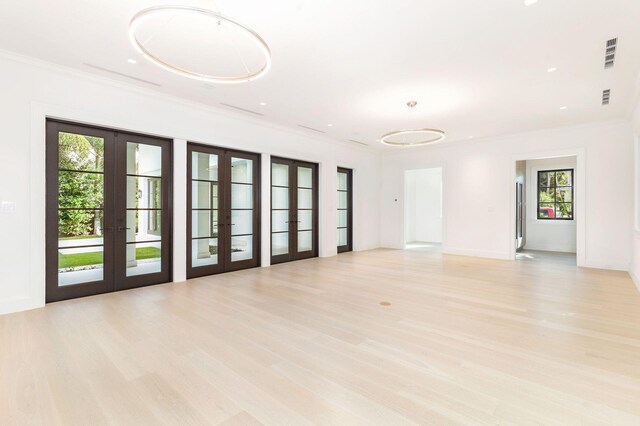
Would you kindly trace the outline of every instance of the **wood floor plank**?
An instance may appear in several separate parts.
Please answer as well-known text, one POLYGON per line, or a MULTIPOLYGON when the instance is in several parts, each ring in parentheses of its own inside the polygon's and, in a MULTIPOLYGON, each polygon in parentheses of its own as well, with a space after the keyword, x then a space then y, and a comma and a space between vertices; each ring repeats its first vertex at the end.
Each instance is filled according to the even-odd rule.
POLYGON ((595 424, 640 425, 640 294, 625 272, 579 268, 567 262, 509 261, 452 256, 420 251, 374 250, 236 272, 52 304, 38 310, 0 316, 0 425, 42 424, 339 424, 595 424))

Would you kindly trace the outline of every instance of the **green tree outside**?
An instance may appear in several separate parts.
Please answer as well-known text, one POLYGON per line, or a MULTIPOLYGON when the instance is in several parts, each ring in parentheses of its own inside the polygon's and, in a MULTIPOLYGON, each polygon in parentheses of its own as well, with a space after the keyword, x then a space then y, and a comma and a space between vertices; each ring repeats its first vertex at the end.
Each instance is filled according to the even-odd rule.
POLYGON ((59 208, 96 208, 96 210, 59 210, 59 237, 70 237, 94 235, 98 234, 98 227, 101 227, 104 198, 104 142, 102 138, 60 132, 59 137, 59 208))

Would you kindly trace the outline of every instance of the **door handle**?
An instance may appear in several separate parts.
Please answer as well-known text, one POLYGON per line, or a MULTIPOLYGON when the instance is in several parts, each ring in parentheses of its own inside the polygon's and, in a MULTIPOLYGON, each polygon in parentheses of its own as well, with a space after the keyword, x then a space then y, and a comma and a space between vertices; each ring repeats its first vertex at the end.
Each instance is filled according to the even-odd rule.
POLYGON ((118 227, 118 231, 122 231, 129 230, 132 228, 124 227, 120 226, 122 227, 118 227))

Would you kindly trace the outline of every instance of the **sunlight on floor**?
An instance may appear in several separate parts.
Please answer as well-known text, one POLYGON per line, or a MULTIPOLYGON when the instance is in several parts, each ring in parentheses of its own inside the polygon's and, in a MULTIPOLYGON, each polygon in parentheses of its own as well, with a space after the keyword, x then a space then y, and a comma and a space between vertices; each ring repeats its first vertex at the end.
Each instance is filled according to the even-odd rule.
POLYGON ((576 254, 574 253, 529 250, 522 250, 516 253, 516 260, 545 262, 548 263, 558 263, 570 265, 576 265, 576 254))
POLYGON ((426 242, 414 241, 416 242, 406 243, 405 249, 410 250, 422 251, 440 253, 442 252, 442 247, 441 243, 426 242))

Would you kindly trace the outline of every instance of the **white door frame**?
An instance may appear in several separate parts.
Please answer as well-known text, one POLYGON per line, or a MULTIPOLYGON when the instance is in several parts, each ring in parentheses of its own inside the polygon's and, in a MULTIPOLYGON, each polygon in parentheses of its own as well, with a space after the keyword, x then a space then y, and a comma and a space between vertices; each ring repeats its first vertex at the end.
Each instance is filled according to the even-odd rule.
POLYGON ((511 158, 510 197, 510 220, 508 224, 510 237, 508 250, 509 254, 509 258, 515 260, 516 256, 515 239, 516 237, 515 232, 516 210, 515 206, 516 198, 516 192, 514 183, 516 178, 516 161, 531 160, 559 157, 575 156, 577 165, 574 178, 576 188, 574 193, 575 203, 575 212, 574 219, 576 222, 576 256, 577 266, 586 266, 586 165, 586 152, 585 148, 575 148, 553 151, 545 151, 531 152, 524 154, 517 154, 511 158))
POLYGON ((406 203, 407 199, 406 194, 407 172, 412 171, 438 168, 441 169, 442 199, 442 241, 441 246, 443 254, 445 252, 446 242, 446 229, 447 231, 446 222, 447 218, 446 211, 447 202, 446 183, 447 180, 446 175, 446 168, 444 163, 437 162, 439 163, 428 164, 423 166, 407 168, 402 171, 403 192, 402 199, 402 249, 406 249, 407 242, 406 239, 406 203))

